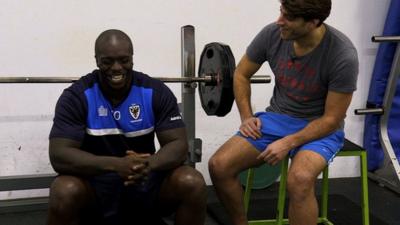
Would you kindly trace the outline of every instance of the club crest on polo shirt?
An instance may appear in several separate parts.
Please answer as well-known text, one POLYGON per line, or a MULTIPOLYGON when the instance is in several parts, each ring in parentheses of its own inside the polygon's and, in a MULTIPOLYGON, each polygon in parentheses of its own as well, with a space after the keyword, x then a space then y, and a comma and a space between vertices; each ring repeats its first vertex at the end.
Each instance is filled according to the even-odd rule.
POLYGON ((129 108, 129 112, 133 119, 136 120, 139 118, 141 112, 140 107, 140 106, 136 104, 132 104, 129 108))

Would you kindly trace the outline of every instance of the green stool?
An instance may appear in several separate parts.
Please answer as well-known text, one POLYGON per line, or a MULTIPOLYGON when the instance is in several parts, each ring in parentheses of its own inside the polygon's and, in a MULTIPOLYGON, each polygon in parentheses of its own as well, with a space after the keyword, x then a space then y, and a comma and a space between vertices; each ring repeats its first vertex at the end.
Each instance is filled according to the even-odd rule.
MULTIPOLYGON (((361 205, 362 209, 363 225, 369 225, 369 213, 368 196, 367 157, 365 149, 364 149, 350 141, 346 139, 343 147, 336 157, 341 156, 360 156, 361 170, 361 177, 362 201, 361 205)), ((275 219, 257 220, 253 220, 249 221, 249 225, 276 225, 289 224, 289 220, 283 217, 285 204, 286 192, 287 173, 288 169, 289 157, 286 157, 281 164, 281 175, 279 187, 279 193, 278 200, 276 217, 275 219)), ((322 196, 320 206, 320 215, 318 219, 318 223, 322 223, 326 225, 334 225, 328 218, 328 166, 323 170, 322 187, 322 196)), ((244 198, 245 210, 248 211, 253 181, 254 172, 253 169, 249 169, 248 173, 244 198)))

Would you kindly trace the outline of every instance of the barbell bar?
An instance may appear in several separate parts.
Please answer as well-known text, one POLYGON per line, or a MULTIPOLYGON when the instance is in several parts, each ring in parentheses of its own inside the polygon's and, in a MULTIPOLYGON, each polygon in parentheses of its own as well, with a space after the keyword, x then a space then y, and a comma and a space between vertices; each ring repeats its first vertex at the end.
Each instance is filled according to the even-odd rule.
MULTIPOLYGON (((190 83, 199 82, 198 88, 201 104, 207 115, 214 115, 222 117, 228 114, 231 110, 234 101, 233 84, 233 76, 235 68, 235 59, 229 46, 223 43, 213 42, 206 45, 201 54, 197 77, 185 77, 153 77, 167 83, 190 83)), ((3 83, 71 83, 77 81, 81 77, 20 77, 0 76, 0 84, 3 83)), ((271 83, 271 76, 267 75, 258 75, 250 78, 250 83, 271 83)))
POLYGON ((384 109, 382 108, 369 108, 365 109, 355 109, 354 112, 356 115, 363 115, 372 114, 383 115, 384 113, 384 109))
MULTIPOLYGON (((81 77, 6 77, 0 76, 0 83, 71 83, 76 81, 81 77)), ((152 77, 162 81, 166 83, 187 83, 200 82, 208 84, 216 84, 217 80, 217 75, 203 75, 199 77, 152 77)), ((256 75, 251 78, 251 83, 270 83, 271 79, 270 75, 256 75)))
POLYGON ((372 36, 371 41, 374 42, 389 42, 387 41, 394 42, 400 42, 400 36, 372 36))

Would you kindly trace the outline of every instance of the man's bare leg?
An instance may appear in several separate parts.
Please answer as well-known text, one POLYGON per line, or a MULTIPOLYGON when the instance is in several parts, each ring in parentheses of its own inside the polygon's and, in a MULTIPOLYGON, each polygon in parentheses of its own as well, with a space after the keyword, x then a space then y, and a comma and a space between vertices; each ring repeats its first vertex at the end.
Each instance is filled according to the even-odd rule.
POLYGON ((318 204, 315 195, 315 182, 318 176, 325 167, 326 163, 325 159, 320 155, 314 152, 305 150, 297 153, 292 161, 291 166, 289 170, 287 188, 289 196, 289 220, 291 225, 310 225, 317 224, 318 212, 318 204))
POLYGON ((243 225, 248 224, 243 201, 243 189, 238 178, 238 174, 245 169, 261 164, 262 162, 256 159, 259 153, 257 150, 242 137, 234 136, 218 149, 216 153, 210 158, 209 165, 209 170, 211 178, 217 194, 220 200, 226 209, 234 225, 243 225))
POLYGON ((188 166, 181 166, 173 171, 171 175, 166 178, 162 185, 160 192, 160 203, 162 208, 166 211, 175 211, 175 225, 185 225, 189 224, 194 225, 204 225, 206 214, 207 194, 206 185, 202 174, 193 168, 188 166))
POLYGON ((95 202, 95 196, 94 192, 87 181, 78 177, 72 176, 63 175, 57 177, 53 182, 50 189, 50 194, 48 214, 47 223, 49 225, 61 225, 66 224, 70 225, 75 224, 80 224, 82 211, 87 210, 88 207, 95 202))

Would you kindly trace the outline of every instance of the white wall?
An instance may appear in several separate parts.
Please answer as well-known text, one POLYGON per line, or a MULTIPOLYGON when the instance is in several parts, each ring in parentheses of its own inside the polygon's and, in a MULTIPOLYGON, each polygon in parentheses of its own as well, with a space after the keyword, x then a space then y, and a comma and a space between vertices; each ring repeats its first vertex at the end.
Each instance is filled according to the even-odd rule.
MULTIPOLYGON (((249 42, 262 27, 276 19, 279 12, 279 1, 253 0, 220 1, 204 0, 200 1, 190 0, 117 1, 93 0, 82 1, 72 0, 35 0, 0 0, 0 76, 82 76, 95 68, 93 48, 95 37, 104 30, 111 28, 121 29, 131 36, 135 45, 134 68, 154 76, 180 76, 180 27, 189 24, 194 25, 196 30, 196 52, 197 62, 204 45, 214 41, 224 42, 230 45, 238 62, 249 42)), ((0 84, 0 176, 44 173, 53 172, 49 164, 47 149, 49 131, 55 103, 62 90, 68 84, 0 84)), ((353 109, 364 107, 366 101, 373 64, 378 45, 370 42, 371 35, 381 34, 389 0, 333 0, 332 13, 327 22, 347 34, 357 47, 360 61, 360 72, 357 89, 346 120, 347 138, 362 144, 363 128, 363 116, 353 116, 353 109)), ((224 118, 207 117, 196 97, 196 135, 203 140, 203 160, 197 166, 210 184, 207 166, 208 159, 219 146, 236 131, 239 125, 239 117, 235 106, 230 114, 224 118)), ((331 170, 332 177, 357 176, 359 165, 357 159, 341 159, 335 161, 331 170)), ((254 85, 252 100, 256 110, 263 110, 272 92, 272 84, 254 85)), ((180 85, 169 85, 176 95, 180 99, 180 85)), ((20 196, 15 192, 0 193, 0 198, 20 196)), ((263 66, 258 74, 272 74, 267 66, 263 66)), ((47 194, 46 189, 42 193, 47 194)))

